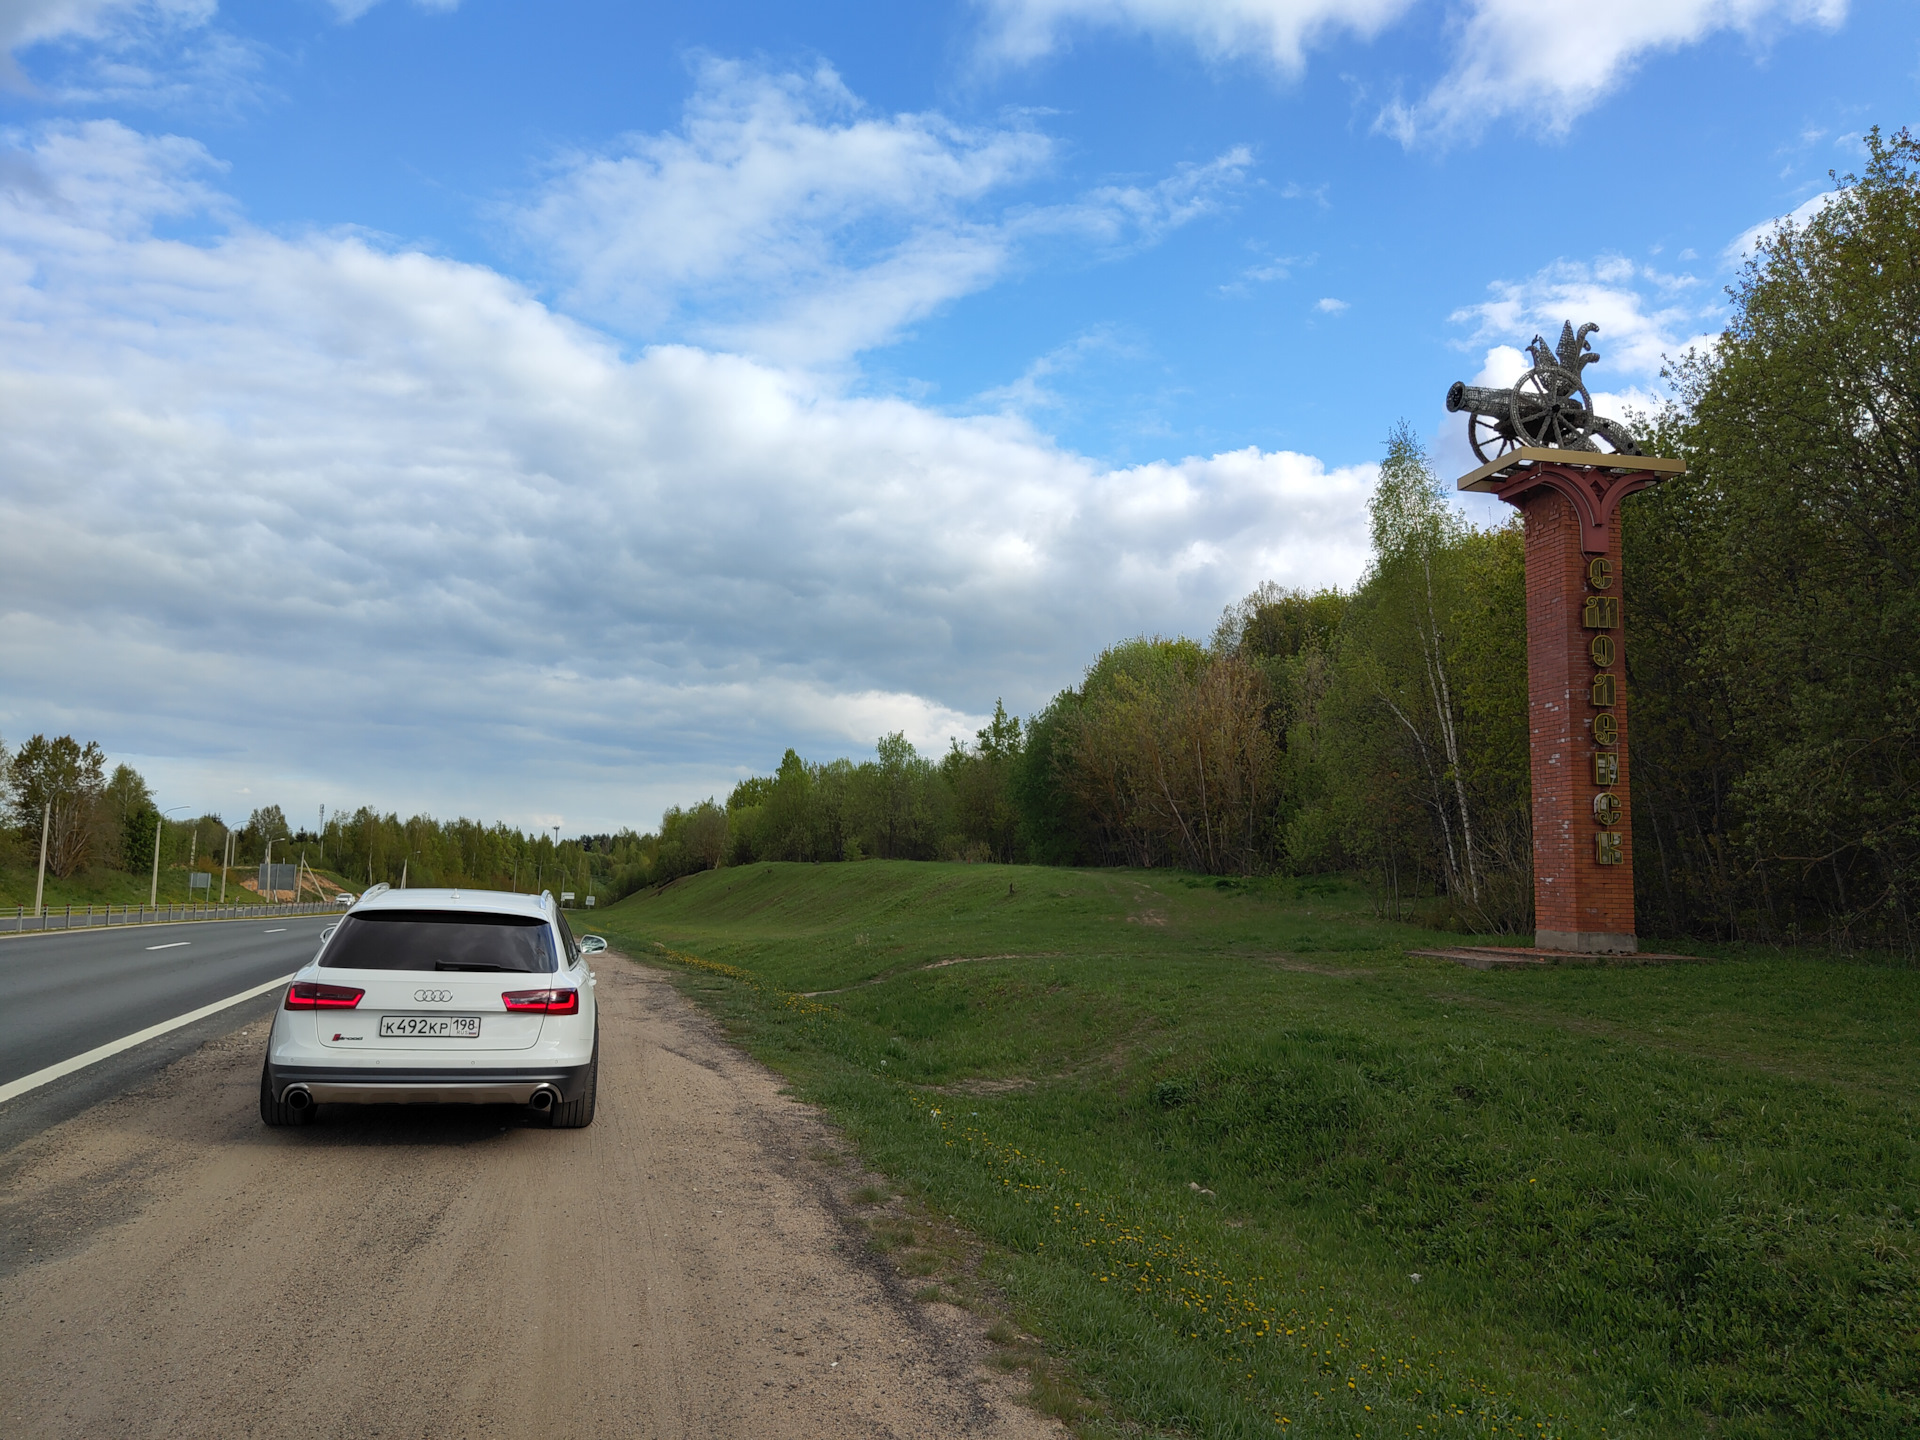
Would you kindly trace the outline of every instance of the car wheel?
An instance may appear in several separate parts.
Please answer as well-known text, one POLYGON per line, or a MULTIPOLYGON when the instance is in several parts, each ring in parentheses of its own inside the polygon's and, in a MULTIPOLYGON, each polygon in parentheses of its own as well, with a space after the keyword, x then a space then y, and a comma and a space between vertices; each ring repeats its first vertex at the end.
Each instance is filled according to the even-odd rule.
POLYGON ((584 1128, 593 1122, 597 1099, 598 1035, 596 1026, 595 1042, 586 1077, 586 1082, 580 1098, 573 1101, 563 1101, 553 1106, 551 1112, 551 1124, 553 1128, 584 1128))
POLYGON ((272 1089, 269 1069, 263 1061, 260 1089, 260 1112, 263 1123, 271 1127, 298 1126, 311 1123, 316 1107, 309 1105, 302 1109, 296 1109, 276 1100, 272 1089))

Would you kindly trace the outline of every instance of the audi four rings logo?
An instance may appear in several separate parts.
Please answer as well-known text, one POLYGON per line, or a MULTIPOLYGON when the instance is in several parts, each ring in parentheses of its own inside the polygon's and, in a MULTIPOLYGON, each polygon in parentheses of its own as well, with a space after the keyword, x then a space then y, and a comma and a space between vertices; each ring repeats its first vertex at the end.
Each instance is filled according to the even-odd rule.
POLYGON ((426 989, 415 990, 413 997, 416 1002, 436 1002, 441 1003, 450 1002, 453 998, 452 992, 448 990, 426 989))

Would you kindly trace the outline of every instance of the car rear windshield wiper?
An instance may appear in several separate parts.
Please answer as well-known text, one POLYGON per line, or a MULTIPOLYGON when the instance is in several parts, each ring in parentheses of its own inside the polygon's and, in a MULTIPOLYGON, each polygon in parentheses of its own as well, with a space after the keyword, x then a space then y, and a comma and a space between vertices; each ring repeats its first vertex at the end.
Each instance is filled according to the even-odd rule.
POLYGON ((519 973, 518 967, 507 966, 480 962, 458 962, 438 961, 434 967, 436 971, 479 971, 519 973))

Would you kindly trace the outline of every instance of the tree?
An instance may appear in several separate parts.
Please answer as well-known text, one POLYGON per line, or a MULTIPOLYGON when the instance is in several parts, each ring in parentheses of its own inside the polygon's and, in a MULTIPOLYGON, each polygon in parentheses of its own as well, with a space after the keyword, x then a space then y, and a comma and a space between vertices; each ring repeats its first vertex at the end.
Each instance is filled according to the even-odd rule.
POLYGON ((1129 865, 1180 864, 1209 873, 1246 872, 1265 865, 1272 847, 1272 812, 1276 791, 1275 746, 1268 730, 1269 688, 1261 669, 1234 653, 1213 654, 1190 640, 1141 639, 1110 648, 1091 668, 1073 705, 1056 706, 1063 753, 1052 760, 1062 788, 1084 815, 1100 851, 1129 865))
POLYGON ((69 877, 87 862, 95 836, 95 809, 104 788, 104 754, 97 742, 78 743, 70 734, 52 739, 37 733, 19 749, 8 768, 12 819, 21 832, 37 844, 44 814, 49 817, 47 857, 48 869, 61 878, 69 877))
POLYGON ((160 817, 147 783, 132 767, 123 763, 116 766, 105 786, 100 807, 100 827, 103 853, 114 857, 123 869, 136 872, 146 868, 151 855, 154 831, 160 817))
POLYGON ((936 792, 938 772, 899 731, 878 739, 875 759, 857 767, 855 793, 858 835, 864 851, 874 857, 891 859, 932 858, 937 854, 948 796, 936 792))
POLYGON ((960 839, 982 857, 1008 864, 1016 859, 1019 847, 1019 813, 1013 797, 1013 779, 1025 741, 1019 719, 1008 714, 999 698, 988 726, 976 732, 975 744, 966 747, 955 737, 940 770, 953 794, 955 817, 960 839))
POLYGON ((1627 654, 1635 694, 1668 685, 1697 697, 1697 708, 1655 706, 1634 752, 1685 756, 1691 772, 1658 789, 1636 784, 1634 804, 1658 842, 1680 852, 1638 879, 1646 898, 1711 897, 1711 909, 1683 902, 1675 922, 1739 934, 1869 936, 1914 949, 1920 859, 1920 291, 1920 140, 1870 131, 1865 173, 1841 177, 1826 208, 1763 239, 1732 292, 1735 316, 1714 350, 1691 354, 1672 368, 1681 404, 1667 429, 1690 461, 1691 475, 1654 496, 1627 528, 1629 570, 1664 589, 1649 646, 1631 634, 1627 654))
POLYGON ((1364 621, 1365 637, 1353 656, 1362 684, 1394 720, 1406 747, 1410 767, 1422 777, 1448 892, 1478 904, 1482 878, 1474 809, 1466 784, 1459 710, 1450 663, 1449 612, 1458 603, 1457 557, 1466 528, 1447 503, 1420 443, 1404 420, 1389 434, 1388 451, 1369 509, 1375 560, 1356 619, 1364 621))
MULTIPOLYGON (((269 843, 289 838, 291 833, 283 811, 278 805, 267 805, 253 810, 242 833, 243 841, 251 852, 258 852, 263 863, 269 850, 269 843)), ((403 856, 413 848, 407 835, 403 832, 395 838, 394 848, 403 856)), ((400 878, 396 872, 392 880, 400 878)), ((409 870, 410 881, 414 878, 409 870)))
POLYGON ((690 808, 671 807, 663 815, 654 876, 657 882, 718 867, 726 861, 729 838, 727 811, 710 798, 690 808))

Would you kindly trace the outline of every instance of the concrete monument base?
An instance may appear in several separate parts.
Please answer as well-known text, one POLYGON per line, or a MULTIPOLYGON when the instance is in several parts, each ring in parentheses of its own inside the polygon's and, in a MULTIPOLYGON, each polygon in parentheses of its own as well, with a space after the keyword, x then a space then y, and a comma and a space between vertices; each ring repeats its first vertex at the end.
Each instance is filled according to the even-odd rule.
POLYGON ((1540 930, 1535 933, 1535 949, 1587 954, 1632 954, 1638 951, 1637 937, 1630 933, 1604 932, 1573 932, 1540 930))
POLYGON ((1612 967, 1659 965, 1681 963, 1711 963, 1697 957, 1668 953, 1641 951, 1629 953, 1582 952, 1528 947, 1459 946, 1439 949, 1408 950, 1409 956, 1443 960, 1483 971, 1534 970, 1559 967, 1612 967))

